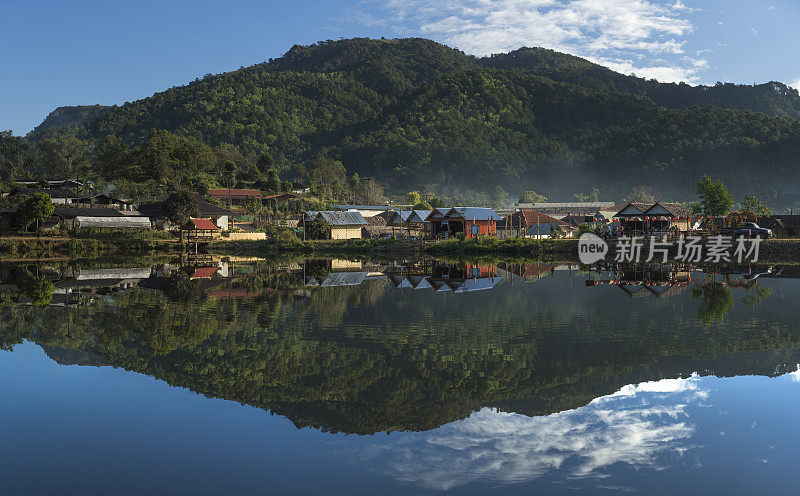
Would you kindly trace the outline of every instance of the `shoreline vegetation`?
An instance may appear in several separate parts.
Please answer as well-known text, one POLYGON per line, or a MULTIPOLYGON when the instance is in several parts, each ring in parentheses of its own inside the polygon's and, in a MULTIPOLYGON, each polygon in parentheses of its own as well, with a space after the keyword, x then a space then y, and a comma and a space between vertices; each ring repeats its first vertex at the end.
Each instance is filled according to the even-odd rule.
MULTIPOLYGON (((215 255, 280 256, 360 256, 409 258, 414 257, 487 257, 494 258, 511 257, 542 261, 578 260, 578 239, 511 239, 501 240, 494 238, 468 239, 454 239, 432 242, 371 239, 336 240, 315 240, 303 241, 291 236, 274 235, 265 240, 229 240, 219 239, 199 246, 201 252, 215 255)), ((0 236, 0 261, 10 261, 68 259, 72 260, 138 256, 167 255, 180 252, 183 246, 168 233, 152 231, 138 233, 116 232, 91 232, 70 236, 0 236)), ((771 239, 762 241, 760 251, 760 262, 787 262, 800 263, 800 239, 771 239)), ((609 252, 613 255, 615 247, 611 240, 609 252)))

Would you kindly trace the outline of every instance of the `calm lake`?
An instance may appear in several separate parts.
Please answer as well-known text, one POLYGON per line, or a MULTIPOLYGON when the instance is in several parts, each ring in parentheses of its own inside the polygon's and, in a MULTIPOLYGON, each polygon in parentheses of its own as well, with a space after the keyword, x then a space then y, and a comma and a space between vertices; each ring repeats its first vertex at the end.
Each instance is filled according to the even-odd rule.
POLYGON ((588 272, 575 265, 416 261, 372 262, 313 260, 286 262, 206 260, 197 267, 129 262, 86 265, 0 265, 0 493, 12 495, 207 494, 620 494, 796 494, 799 480, 796 457, 800 439, 800 335, 797 296, 800 291, 800 269, 792 265, 717 269, 694 267, 606 267, 588 272))

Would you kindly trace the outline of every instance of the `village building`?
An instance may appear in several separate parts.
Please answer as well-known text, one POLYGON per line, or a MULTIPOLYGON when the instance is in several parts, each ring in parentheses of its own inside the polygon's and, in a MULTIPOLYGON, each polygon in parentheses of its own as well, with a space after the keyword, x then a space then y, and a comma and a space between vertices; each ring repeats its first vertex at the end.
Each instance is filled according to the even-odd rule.
POLYGON ((393 209, 388 205, 348 205, 345 204, 341 205, 333 205, 332 208, 337 211, 348 212, 356 212, 366 218, 380 215, 384 215, 393 209))
POLYGON ((97 194, 99 195, 85 196, 77 199, 77 206, 89 206, 87 207, 101 206, 116 209, 123 212, 135 210, 133 202, 131 200, 114 197, 104 194, 97 194))
POLYGON ((522 203, 518 205, 518 209, 528 209, 549 215, 556 218, 561 218, 571 214, 574 215, 593 215, 603 209, 609 208, 614 206, 614 202, 536 202, 534 203, 522 203))
POLYGON ((672 234, 685 233, 690 230, 690 212, 679 203, 657 202, 653 204, 634 202, 629 202, 614 216, 613 220, 619 231, 625 234, 672 234))
POLYGON ((762 227, 773 230, 774 236, 790 238, 800 237, 800 215, 774 215, 770 217, 761 219, 757 219, 760 227, 762 227))
POLYGON ((388 212, 388 225, 394 228, 399 228, 400 232, 410 235, 415 236, 423 235, 427 232, 429 223, 426 219, 433 212, 430 210, 401 210, 388 212))
MULTIPOLYGON (((233 217, 234 213, 230 210, 207 202, 197 193, 190 193, 194 200, 198 213, 198 218, 207 218, 212 220, 219 229, 226 230, 231 230, 234 226, 233 217)), ((153 202, 140 204, 138 210, 143 215, 149 217, 153 225, 166 229, 177 229, 181 226, 172 226, 165 218, 163 208, 164 204, 164 200, 153 202)))
POLYGON ((291 192, 295 194, 306 194, 310 193, 310 187, 302 183, 298 182, 292 182, 291 187, 291 192))
POLYGON ((504 218, 502 222, 498 224, 498 237, 502 239, 511 238, 528 238, 539 239, 552 237, 554 232, 558 231, 565 237, 571 237, 577 227, 549 215, 530 209, 521 209, 504 218))
POLYGON ((448 237, 463 234, 467 239, 490 236, 497 236, 497 223, 503 219, 491 208, 473 207, 453 207, 443 215, 440 208, 432 211, 425 220, 431 225, 431 233, 435 236, 443 236, 448 237))
MULTIPOLYGON (((306 239, 330 239, 334 240, 351 239, 358 239, 362 238, 362 229, 367 225, 367 221, 359 212, 355 211, 337 212, 339 211, 320 211, 309 221, 304 222, 304 230, 306 239)), ((304 219, 308 218, 307 214, 304 219)))
POLYGON ((16 181, 14 182, 27 188, 52 189, 60 189, 79 190, 84 188, 84 183, 76 180, 64 179, 57 180, 22 181, 16 181))
POLYGON ((218 237, 220 233, 220 229, 211 219, 199 218, 190 218, 180 229, 180 237, 181 241, 194 242, 211 241, 214 237, 218 237))
POLYGON ((31 196, 36 193, 42 193, 46 194, 51 198, 51 202, 55 205, 75 205, 78 201, 78 196, 71 190, 60 188, 45 188, 26 187, 22 188, 16 188, 12 189, 8 196, 17 197, 22 197, 26 198, 31 196))
POLYGON ((231 205, 243 205, 252 200, 262 200, 263 195, 259 190, 253 189, 222 188, 218 189, 209 189, 208 194, 209 197, 225 202, 231 205))

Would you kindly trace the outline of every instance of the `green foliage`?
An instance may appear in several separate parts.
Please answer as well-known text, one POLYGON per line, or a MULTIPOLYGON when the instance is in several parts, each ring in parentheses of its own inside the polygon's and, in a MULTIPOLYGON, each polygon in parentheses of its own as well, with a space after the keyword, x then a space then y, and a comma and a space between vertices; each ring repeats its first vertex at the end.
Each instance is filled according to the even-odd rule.
POLYGON ((21 223, 26 230, 30 225, 35 223, 37 232, 39 231, 42 223, 54 213, 55 209, 50 196, 42 192, 37 192, 32 195, 21 202, 18 209, 17 214, 20 217, 21 223))
POLYGON ((700 179, 695 184, 703 215, 710 216, 720 216, 725 215, 730 212, 733 205, 733 197, 728 191, 726 187, 721 180, 715 181, 711 179, 707 174, 700 179))
POLYGON ((34 166, 35 157, 28 142, 22 138, 13 136, 11 131, 0 131, 0 178, 5 181, 10 181, 22 179, 29 176, 34 166))
POLYGON ((708 327, 717 322, 721 322, 729 312, 734 303, 734 299, 729 289, 723 285, 718 283, 714 283, 698 288, 692 288, 691 296, 702 300, 697 312, 697 319, 704 327, 708 327))
POLYGON ((92 171, 92 165, 91 161, 92 149, 88 141, 80 139, 73 135, 60 135, 43 139, 38 145, 40 150, 41 160, 46 173, 51 177, 78 179, 85 182, 92 171))
POLYGON ((279 192, 281 188, 281 182, 280 178, 276 169, 273 168, 268 170, 267 174, 266 185, 266 189, 275 193, 279 192))
POLYGON ((163 211, 166 218, 175 225, 182 226, 191 218, 199 215, 198 209, 192 194, 184 189, 171 193, 164 203, 163 207, 163 211))
POLYGON ((532 191, 527 191, 523 193, 520 197, 518 201, 520 203, 538 203, 547 201, 547 197, 543 195, 537 193, 531 190, 532 191))
POLYGON ((406 198, 406 202, 411 205, 416 205, 420 203, 421 201, 421 196, 419 192, 420 191, 415 190, 407 193, 406 198))
POLYGON ((324 198, 346 196, 344 176, 357 173, 405 190, 425 185, 437 191, 474 191, 491 195, 498 185, 515 194, 534 181, 539 192, 563 197, 598 186, 604 198, 624 196, 634 184, 657 184, 660 195, 689 200, 692 179, 706 172, 725 181, 737 195, 748 190, 760 195, 775 188, 774 182, 800 180, 800 96, 794 90, 778 83, 755 86, 719 85, 712 87, 664 84, 618 74, 578 58, 539 49, 523 49, 512 54, 478 59, 424 39, 384 40, 351 39, 293 47, 284 57, 248 68, 205 78, 111 109, 86 122, 77 136, 97 142, 114 135, 131 148, 129 164, 119 172, 125 179, 152 179, 173 186, 190 184, 189 176, 204 175, 220 181, 220 154, 223 147, 234 147, 242 157, 236 164, 238 180, 255 181, 273 166, 288 178, 308 180, 324 198), (759 175, 749 174, 758 163, 759 175))
POLYGON ((751 195, 745 195, 743 200, 741 201, 740 206, 742 211, 752 213, 759 217, 771 216, 772 212, 770 208, 755 197, 751 195))

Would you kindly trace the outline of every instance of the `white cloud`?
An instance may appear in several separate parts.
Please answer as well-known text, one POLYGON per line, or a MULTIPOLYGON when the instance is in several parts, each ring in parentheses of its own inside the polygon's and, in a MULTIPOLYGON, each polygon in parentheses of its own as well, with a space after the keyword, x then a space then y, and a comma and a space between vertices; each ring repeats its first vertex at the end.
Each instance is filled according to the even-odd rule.
POLYGON ((447 490, 476 481, 504 484, 533 480, 559 470, 561 478, 579 479, 590 477, 594 480, 608 476, 607 469, 615 464, 624 463, 637 468, 661 469, 685 455, 693 447, 688 443, 696 428, 688 422, 687 404, 698 403, 707 397, 708 391, 699 388, 699 379, 693 378, 657 381, 627 386, 613 394, 596 399, 585 407, 541 417, 533 417, 484 409, 465 419, 396 443, 372 448, 365 454, 369 466, 378 467, 400 481, 434 490, 447 490))
MULTIPOLYGON (((682 1, 666 2, 662 0, 447 0, 443 2, 424 0, 381 0, 377 11, 394 22, 399 36, 422 35, 480 56, 514 50, 522 46, 540 46, 584 57, 597 62, 618 61, 612 68, 624 68, 643 76, 691 82, 697 81, 699 69, 691 58, 684 57, 685 38, 693 32, 693 25, 686 16, 698 10, 688 6, 682 1), (671 57, 666 64, 647 63, 654 57, 671 57)), ((373 24, 375 17, 368 17, 373 24)))

